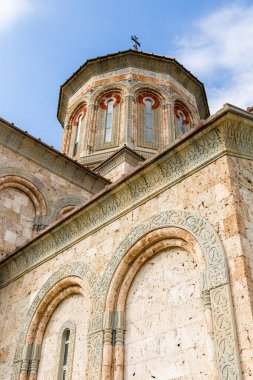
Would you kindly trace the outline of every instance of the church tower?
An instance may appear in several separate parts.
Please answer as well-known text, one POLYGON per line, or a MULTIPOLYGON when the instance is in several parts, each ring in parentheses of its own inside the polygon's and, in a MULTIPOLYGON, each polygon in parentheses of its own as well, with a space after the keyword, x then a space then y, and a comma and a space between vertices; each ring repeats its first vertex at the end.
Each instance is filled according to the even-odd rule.
POLYGON ((253 279, 253 113, 228 104, 210 117, 203 84, 175 60, 131 49, 88 61, 61 86, 58 115, 63 128, 62 153, 0 118, 0 340, 0 380, 153 380, 251 380, 253 371, 253 279))
POLYGON ((58 111, 58 117, 64 129, 62 148, 63 153, 111 180, 116 180, 144 160, 151 157, 160 150, 165 148, 209 116, 207 101, 203 84, 174 59, 141 52, 133 49, 89 60, 74 73, 61 87, 58 111))

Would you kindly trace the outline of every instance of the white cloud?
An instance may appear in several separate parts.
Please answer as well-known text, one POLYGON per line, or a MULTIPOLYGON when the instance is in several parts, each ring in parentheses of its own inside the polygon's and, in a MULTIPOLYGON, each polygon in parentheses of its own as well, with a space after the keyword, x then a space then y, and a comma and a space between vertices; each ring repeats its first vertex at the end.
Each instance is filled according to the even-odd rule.
POLYGON ((211 112, 215 112, 226 102, 231 103, 244 108, 253 104, 253 6, 245 7, 241 5, 230 5, 229 7, 218 10, 212 14, 200 20, 195 24, 192 32, 186 37, 181 38, 177 41, 179 61, 189 70, 207 83, 207 93, 211 112))
POLYGON ((22 18, 33 10, 32 0, 0 0, 0 33, 8 30, 13 26, 22 18))

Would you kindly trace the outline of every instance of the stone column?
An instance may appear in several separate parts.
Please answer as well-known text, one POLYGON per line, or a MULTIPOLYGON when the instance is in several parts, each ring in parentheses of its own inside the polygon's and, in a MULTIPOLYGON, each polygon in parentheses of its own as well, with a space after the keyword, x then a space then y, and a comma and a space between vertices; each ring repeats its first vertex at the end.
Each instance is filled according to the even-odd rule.
POLYGON ((64 154, 68 155, 69 145, 70 145, 71 131, 72 130, 71 126, 67 124, 64 128, 64 136, 62 141, 62 145, 61 149, 64 154))
POLYGON ((24 347, 22 358, 20 373, 19 380, 27 380, 28 378, 28 373, 29 369, 30 361, 32 350, 32 346, 31 344, 27 345, 27 343, 24 347))
POLYGON ((167 114, 168 126, 167 124, 168 132, 168 144, 170 144, 174 142, 175 140, 175 133, 174 116, 174 111, 173 104, 174 103, 170 102, 166 104, 167 108, 167 114))
POLYGON ((41 344, 34 344, 30 363, 30 367, 29 380, 36 380, 37 378, 39 362, 41 354, 41 344))
POLYGON ((119 311, 115 313, 114 325, 115 331, 115 337, 114 341, 115 345, 114 350, 114 355, 115 359, 114 366, 114 378, 118 380, 123 380, 124 378, 124 345, 125 323, 125 312, 123 311, 119 311))
POLYGON ((213 321, 212 316, 211 300, 210 295, 210 290, 204 290, 202 293, 202 300, 204 307, 205 323, 207 336, 206 337, 206 341, 207 353, 209 365, 209 374, 210 380, 218 380, 218 368, 216 358, 214 339, 213 321))
POLYGON ((80 137, 80 148, 79 152, 81 157, 87 156, 90 152, 90 148, 91 141, 90 143, 92 131, 92 127, 91 123, 93 114, 94 107, 94 103, 90 103, 87 108, 86 114, 84 118, 84 121, 80 137))
POLYGON ((134 144, 133 142, 134 138, 133 133, 133 104, 135 100, 135 96, 129 93, 124 96, 125 110, 124 130, 124 141, 129 147, 133 148, 134 144))
POLYGON ((103 360, 102 375, 102 379, 105 380, 109 380, 111 377, 112 363, 112 359, 113 327, 113 312, 111 311, 107 311, 104 313, 103 324, 104 333, 103 340, 103 360))

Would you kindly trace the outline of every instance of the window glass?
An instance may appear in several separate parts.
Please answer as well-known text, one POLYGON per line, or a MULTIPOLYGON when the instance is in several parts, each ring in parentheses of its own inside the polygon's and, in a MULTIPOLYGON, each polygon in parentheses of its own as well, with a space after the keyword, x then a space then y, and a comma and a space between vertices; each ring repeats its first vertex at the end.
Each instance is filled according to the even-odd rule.
POLYGON ((113 108, 114 100, 112 99, 110 99, 107 104, 106 122, 105 137, 105 142, 110 142, 111 140, 112 134, 112 130, 113 112, 113 108))
POLYGON ((152 140, 152 101, 150 99, 146 99, 145 101, 146 109, 146 140, 147 142, 151 142, 152 140))
POLYGON ((69 346, 70 330, 68 329, 64 331, 63 338, 63 351, 62 368, 62 380, 64 380, 66 379, 67 371, 67 364, 68 358, 69 346))
POLYGON ((73 155, 75 156, 77 152, 78 143, 79 143, 80 132, 81 126, 82 114, 80 114, 78 118, 76 129, 75 136, 74 144, 74 148, 73 155))
POLYGON ((185 132, 184 121, 184 117, 183 113, 180 112, 179 117, 179 134, 180 136, 184 134, 185 132))

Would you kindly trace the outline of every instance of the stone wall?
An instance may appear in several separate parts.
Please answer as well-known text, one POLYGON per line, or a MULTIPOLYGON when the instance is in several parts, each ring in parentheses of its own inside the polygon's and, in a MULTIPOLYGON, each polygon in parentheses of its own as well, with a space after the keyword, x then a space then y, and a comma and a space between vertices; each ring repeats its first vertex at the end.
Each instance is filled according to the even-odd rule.
MULTIPOLYGON (((113 258, 125 238, 129 233, 134 232, 138 225, 160 212, 171 209, 190 210, 203 217, 215 228, 222 240, 228 259, 228 266, 232 267, 235 254, 233 238, 237 233, 233 223, 229 222, 235 214, 233 203, 233 197, 228 181, 228 169, 226 157, 223 157, 171 188, 145 202, 98 231, 87 237, 64 252, 41 265, 34 270, 29 272, 3 289, 4 293, 2 315, 13 314, 14 309, 20 314, 14 326, 8 321, 4 322, 4 333, 1 340, 2 350, 5 354, 5 361, 2 365, 3 371, 10 371, 9 366, 13 363, 16 346, 14 343, 18 338, 22 326, 25 322, 27 311, 45 282, 62 267, 79 262, 78 269, 83 265, 88 265, 91 271, 102 277, 109 263, 113 258), (12 334, 6 334, 11 328, 12 334), (210 174, 216 172, 215 176, 210 174)), ((154 258, 154 262, 159 266, 158 273, 153 272, 152 260, 143 267, 143 272, 147 277, 147 287, 140 289, 143 306, 140 310, 140 322, 145 334, 149 334, 146 323, 141 322, 146 314, 151 311, 147 292, 153 295, 152 284, 157 287, 158 293, 163 294, 165 276, 168 281, 165 288, 166 295, 172 291, 167 304, 159 304, 161 316, 165 315, 169 318, 171 306, 182 322, 178 327, 178 337, 181 341, 171 348, 173 354, 170 358, 170 364, 174 369, 170 379, 174 379, 176 374, 184 374, 186 380, 196 376, 210 378, 209 365, 205 364, 205 356, 208 349, 208 338, 195 336, 196 343, 189 332, 193 327, 189 319, 189 311, 195 312, 196 329, 202 331, 205 317, 204 308, 201 304, 198 293, 200 286, 201 277, 198 268, 194 269, 192 252, 187 253, 173 249, 154 258), (178 277, 179 284, 173 289, 172 283, 174 275, 178 277), (182 263, 192 268, 186 276, 182 263), (204 372, 198 375, 194 372, 195 368, 204 372), (168 271, 164 275, 162 269, 166 265, 168 271), (180 308, 180 300, 186 303, 184 307, 180 308), (181 363, 181 370, 178 361, 179 350, 181 363), (177 272, 169 270, 175 267, 179 268, 177 272), (186 364, 191 360, 195 361, 190 365, 186 364), (181 349, 176 345, 182 343, 181 349), (162 261, 169 260, 169 264, 162 261), (188 335, 187 339, 184 334, 188 335)), ((140 354, 138 343, 132 345, 129 351, 134 332, 128 327, 132 320, 127 318, 126 340, 127 346, 126 361, 132 356, 136 361, 140 354)), ((239 313, 237 299, 238 285, 245 277, 245 273, 239 273, 232 283, 235 311, 239 313)), ((137 276, 130 291, 126 309, 130 310, 133 299, 133 292, 143 275, 141 271, 137 276)), ((165 339, 164 325, 160 322, 157 326, 157 339, 165 339)), ((134 364, 130 361, 126 370, 126 379, 130 378, 134 364)), ((156 366, 163 365, 162 356, 156 353, 154 359, 156 366)), ((247 340, 240 339, 240 353, 250 344, 247 340)), ((198 260, 203 263, 204 258, 201 250, 197 250, 198 260)), ((63 319, 54 328, 60 330, 63 319)), ((251 364, 245 363, 249 373, 251 364)), ((150 372, 147 366, 145 374, 150 372)), ((54 364, 58 360, 55 355, 54 364)), ((130 315, 136 314, 131 310, 130 315)))
POLYGON ((86 189, 73 183, 38 164, 5 147, 0 145, 1 164, 0 170, 0 260, 36 235, 47 226, 55 222, 62 210, 68 206, 75 206, 85 202, 92 195, 86 189))
POLYGON ((253 241, 253 185, 252 172, 253 166, 251 160, 241 158, 229 157, 228 161, 230 173, 231 187, 234 199, 234 204, 236 211, 236 215, 231 216, 227 223, 227 227, 232 235, 231 242, 232 252, 228 252, 230 258, 231 272, 231 279, 234 285, 233 290, 237 305, 236 312, 236 316, 239 327, 239 341, 242 346, 241 352, 241 356, 243 360, 242 368, 245 378, 253 376, 252 350, 253 328, 253 322, 252 318, 253 308, 252 302, 253 298, 253 285, 252 281, 253 267, 253 259, 252 255, 253 241))
POLYGON ((3 258, 6 253, 14 251, 16 247, 20 246, 30 239, 31 239, 34 234, 33 227, 35 219, 35 208, 30 198, 23 192, 18 189, 8 187, 0 191, 0 240, 1 244, 0 253, 0 257, 3 258))
POLYGON ((180 378, 202 380, 211 378, 208 363, 208 355, 206 345, 206 333, 203 307, 200 296, 199 280, 201 265, 193 254, 182 249, 171 249, 158 254, 145 263, 138 272, 130 288, 127 299, 126 310, 125 357, 125 368, 124 373, 125 379, 147 379, 152 378, 161 380, 176 379, 180 378))
MULTIPOLYGON (((52 231, 47 232, 16 255, 15 260, 10 260, 0 266, 1 310, 0 350, 2 379, 8 379, 13 369, 13 379, 19 379, 20 370, 26 380, 27 364, 36 361, 28 352, 30 343, 36 345, 41 331, 46 331, 46 324, 41 322, 48 317, 49 321, 60 308, 60 299, 75 297, 83 290, 92 305, 88 331, 87 365, 87 379, 92 380, 116 378, 129 380, 135 371, 137 380, 141 370, 147 376, 151 370, 148 362, 142 366, 146 354, 154 364, 153 368, 166 365, 173 369, 168 375, 167 380, 181 375, 186 380, 194 378, 250 380, 253 372, 252 350, 251 274, 247 260, 251 255, 249 238, 244 229, 251 206, 247 206, 249 193, 245 192, 250 165, 237 156, 246 152, 251 130, 247 122, 243 131, 243 143, 236 146, 237 139, 228 139, 226 133, 232 134, 234 125, 238 137, 243 124, 228 124, 219 119, 214 130, 206 128, 194 135, 188 146, 186 140, 149 164, 138 169, 131 176, 102 194, 87 206, 65 220, 52 231), (153 346, 146 343, 151 337, 149 329, 153 329, 152 337, 155 341, 153 346), (241 190, 237 185, 237 178, 242 171, 241 190), (136 320, 141 330, 135 331, 133 325, 136 320), (168 341, 168 332, 177 338, 168 341), (167 319, 156 322, 157 315, 167 319), (248 138, 244 140, 245 130, 250 132, 248 138), (236 152, 231 159, 232 146, 236 152)), ((60 317, 60 323, 53 326, 54 331, 61 331, 63 321, 60 317)), ((67 313, 66 321, 81 323, 67 313)), ((58 357, 55 353, 52 359, 57 366, 58 357)), ((82 307, 76 303, 76 313, 82 307)), ((78 349, 74 354, 73 364, 78 354, 78 349)))
POLYGON ((89 307, 87 297, 80 295, 73 295, 73 296, 64 300, 55 311, 46 328, 43 341, 41 355, 42 359, 39 367, 38 376, 38 380, 55 380, 57 375, 59 375, 61 366, 60 357, 61 348, 64 329, 69 328, 70 332, 70 339, 69 352, 70 358, 73 352, 74 353, 73 362, 69 368, 72 372, 72 379, 83 379, 87 364, 87 333, 88 329, 89 307))

